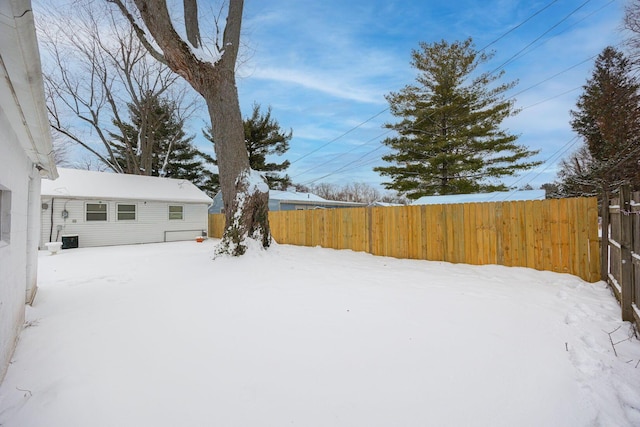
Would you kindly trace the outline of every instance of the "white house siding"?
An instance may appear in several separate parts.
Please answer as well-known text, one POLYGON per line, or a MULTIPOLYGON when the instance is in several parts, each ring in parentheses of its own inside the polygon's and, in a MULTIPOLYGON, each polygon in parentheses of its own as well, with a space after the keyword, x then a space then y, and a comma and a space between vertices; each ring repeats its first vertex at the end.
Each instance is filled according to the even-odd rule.
POLYGON ((42 197, 43 208, 47 204, 47 209, 42 209, 42 224, 40 240, 40 246, 44 247, 45 243, 50 241, 61 241, 62 235, 78 235, 79 247, 88 247, 148 243, 194 239, 202 233, 207 231, 208 223, 207 204, 173 203, 166 202, 126 200, 101 200, 53 198, 53 232, 51 225, 51 198, 42 197), (85 203, 107 203, 107 221, 85 221, 85 203), (136 205, 136 220, 117 220, 117 207, 119 203, 136 205), (176 205, 183 206, 183 220, 169 220, 169 205, 176 205), (62 215, 63 210, 68 211, 68 216, 65 220, 62 215))
POLYGON ((2 146, 2 155, 0 155, 0 190, 6 195, 2 207, 2 226, 8 231, 0 242, 0 380, 3 376, 14 348, 15 342, 24 322, 24 315, 25 295, 27 287, 27 265, 29 258, 28 253, 29 249, 27 244, 29 231, 31 225, 28 220, 28 200, 30 175, 38 177, 30 159, 28 159, 18 142, 16 137, 8 123, 1 107, 0 109, 0 139, 2 146), (10 207, 7 201, 10 197, 10 207))
POLYGON ((52 147, 46 113, 41 69, 30 0, 0 1, 0 55, 2 62, 0 69, 0 382, 4 377, 19 334, 24 324, 25 302, 31 301, 35 295, 37 274, 37 250, 40 223, 39 212, 40 174, 55 180, 57 174, 52 154, 52 147))

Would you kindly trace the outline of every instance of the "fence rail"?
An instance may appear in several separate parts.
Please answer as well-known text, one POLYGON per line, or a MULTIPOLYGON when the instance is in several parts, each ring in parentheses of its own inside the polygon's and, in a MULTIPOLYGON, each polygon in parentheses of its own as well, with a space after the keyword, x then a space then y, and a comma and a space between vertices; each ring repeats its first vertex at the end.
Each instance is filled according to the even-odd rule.
POLYGON ((609 230, 608 234, 603 232, 603 268, 606 268, 603 279, 607 280, 614 292, 621 306, 623 320, 634 322, 640 326, 640 312, 638 308, 640 301, 640 192, 631 193, 628 187, 622 186, 619 192, 619 197, 611 200, 608 207, 608 217, 603 217, 603 230, 609 230))
MULTIPOLYGON (((269 219, 273 238, 279 243, 361 251, 376 255, 482 265, 487 264, 528 267, 543 270, 574 274, 590 282, 600 281, 600 266, 597 199, 593 198, 574 198, 531 201, 390 207, 383 207, 269 212, 269 219)), ((224 226, 224 215, 210 215, 209 232, 211 237, 221 237, 224 226)))

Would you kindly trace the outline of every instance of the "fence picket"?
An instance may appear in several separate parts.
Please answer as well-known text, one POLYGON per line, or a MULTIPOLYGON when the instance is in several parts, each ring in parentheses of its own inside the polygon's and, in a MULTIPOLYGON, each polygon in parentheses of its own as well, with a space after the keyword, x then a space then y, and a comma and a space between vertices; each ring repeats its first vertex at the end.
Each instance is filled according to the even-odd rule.
MULTIPOLYGON (((269 212, 272 236, 278 243, 364 251, 377 255, 474 264, 495 264, 526 267, 575 274, 590 282, 599 280, 600 274, 599 252, 597 248, 597 202, 595 198, 523 202, 507 202, 391 207, 380 207, 269 212)), ((209 215, 209 236, 221 237, 224 225, 224 215, 209 215)))

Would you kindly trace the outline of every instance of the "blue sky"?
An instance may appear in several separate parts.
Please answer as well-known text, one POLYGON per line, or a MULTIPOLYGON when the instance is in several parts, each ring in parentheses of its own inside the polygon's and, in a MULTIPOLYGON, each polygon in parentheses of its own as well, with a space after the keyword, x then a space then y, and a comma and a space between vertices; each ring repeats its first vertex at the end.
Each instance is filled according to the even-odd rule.
POLYGON ((380 158, 390 150, 380 143, 389 134, 382 124, 397 120, 386 111, 388 105, 384 96, 414 82, 416 74, 409 64, 411 50, 418 47, 419 42, 454 41, 472 37, 478 49, 492 43, 495 56, 484 68, 489 72, 508 61, 502 81, 519 80, 518 84, 507 96, 514 96, 521 113, 505 122, 503 127, 520 136, 519 143, 541 152, 535 158, 546 161, 541 167, 514 178, 505 178, 504 183, 520 187, 529 183, 535 188, 554 179, 558 160, 580 146, 569 126, 569 113, 593 67, 593 58, 608 45, 619 45, 624 36, 621 30, 624 4, 621 0, 467 1, 388 1, 366 0, 304 2, 292 0, 246 1, 243 28, 244 56, 239 70, 238 87, 243 116, 249 115, 253 102, 272 107, 273 115, 284 129, 293 129, 290 151, 280 158, 293 162, 288 172, 296 184, 365 182, 378 187, 384 179, 371 169, 384 163, 380 158), (529 18, 520 27, 504 35, 529 18))
MULTIPOLYGON (((345 0, 302 1, 296 0, 245 0, 241 61, 238 70, 238 88, 243 117, 250 115, 253 103, 272 108, 272 115, 284 129, 294 131, 289 152, 273 160, 288 159, 291 163, 288 173, 297 184, 366 182, 382 190, 383 179, 371 169, 384 163, 380 158, 391 150, 380 142, 391 134, 382 125, 399 120, 389 114, 385 95, 415 82, 416 71, 410 67, 410 54, 421 42, 454 41, 472 37, 478 49, 488 46, 496 55, 481 71, 491 71, 503 65, 505 72, 502 82, 517 80, 519 84, 506 95, 514 98, 521 113, 503 122, 503 128, 519 136, 519 143, 540 152, 535 158, 546 163, 519 176, 504 178, 506 185, 520 187, 529 184, 536 188, 555 179, 558 161, 581 145, 570 128, 570 112, 591 73, 595 57, 608 45, 621 46, 624 0, 552 0, 530 1, 500 0, 413 1, 345 0)), ((196 136, 196 142, 204 151, 213 152, 211 144, 202 137, 201 129, 209 123, 206 108, 202 104, 202 112, 192 120, 187 131, 196 136)), ((203 0, 203 17, 219 9, 221 0, 203 0)), ((75 0, 53 0, 61 11, 75 0)), ((43 0, 33 0, 36 7, 43 0)))

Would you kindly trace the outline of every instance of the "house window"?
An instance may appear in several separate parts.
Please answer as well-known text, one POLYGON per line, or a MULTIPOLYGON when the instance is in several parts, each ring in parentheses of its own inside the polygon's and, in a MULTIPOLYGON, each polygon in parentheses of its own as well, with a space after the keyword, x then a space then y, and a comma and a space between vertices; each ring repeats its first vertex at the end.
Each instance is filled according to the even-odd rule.
POLYGON ((136 220, 136 204, 117 204, 117 221, 130 220, 136 220))
POLYGON ((173 205, 175 206, 169 206, 169 220, 182 220, 183 218, 183 206, 177 206, 173 205))
POLYGON ((0 185, 0 244, 10 244, 11 224, 11 192, 7 189, 0 185))
POLYGON ((107 221, 107 203, 86 203, 86 221, 107 221))

